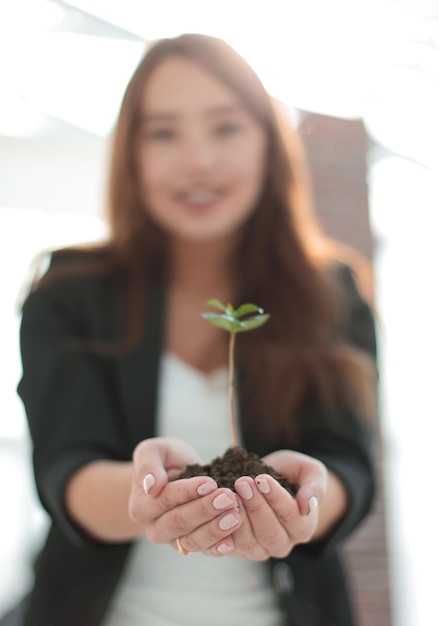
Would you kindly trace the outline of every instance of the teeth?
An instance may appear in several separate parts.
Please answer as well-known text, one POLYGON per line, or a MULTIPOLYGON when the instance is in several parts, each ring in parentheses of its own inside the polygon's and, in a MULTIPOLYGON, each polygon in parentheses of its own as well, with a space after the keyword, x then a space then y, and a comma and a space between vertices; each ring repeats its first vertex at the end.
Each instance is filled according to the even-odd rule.
POLYGON ((184 201, 189 203, 198 204, 208 203, 214 201, 218 198, 218 192, 214 190, 208 189, 200 189, 198 190, 194 190, 190 192, 184 194, 184 201))

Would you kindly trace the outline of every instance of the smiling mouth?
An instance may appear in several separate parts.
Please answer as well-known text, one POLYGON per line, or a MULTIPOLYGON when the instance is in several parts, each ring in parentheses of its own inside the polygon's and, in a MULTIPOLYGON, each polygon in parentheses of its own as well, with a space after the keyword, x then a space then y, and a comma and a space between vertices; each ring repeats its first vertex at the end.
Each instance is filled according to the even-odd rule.
POLYGON ((213 189, 199 189, 181 193, 178 197, 179 201, 185 204, 195 206, 201 206, 205 205, 210 204, 218 200, 222 196, 219 190, 213 189))

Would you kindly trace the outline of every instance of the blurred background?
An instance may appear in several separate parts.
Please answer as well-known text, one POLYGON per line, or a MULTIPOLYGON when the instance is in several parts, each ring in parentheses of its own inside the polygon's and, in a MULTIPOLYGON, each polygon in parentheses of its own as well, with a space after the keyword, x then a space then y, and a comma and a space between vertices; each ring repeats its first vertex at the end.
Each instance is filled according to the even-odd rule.
POLYGON ((0 314, 1 375, 0 382, 0 491, 3 511, 0 520, 0 614, 32 584, 32 559, 44 535, 47 520, 36 500, 31 470, 31 452, 23 411, 15 390, 21 372, 18 345, 19 314, 16 304, 33 258, 41 250, 104 237, 103 213, 109 141, 124 89, 149 41, 186 32, 200 32, 223 37, 251 63, 272 95, 285 103, 302 135, 311 165, 317 210, 326 231, 369 257, 375 275, 375 302, 379 320, 381 403, 376 460, 381 489, 374 513, 350 541, 345 551, 362 626, 425 626, 435 623, 437 608, 436 572, 439 553, 436 494, 439 405, 437 390, 439 335, 439 299, 437 295, 439 252, 439 1, 427 0, 223 0, 219 2, 171 0, 78 0, 72 1, 0 0, 0 259, 2 295, 0 314))

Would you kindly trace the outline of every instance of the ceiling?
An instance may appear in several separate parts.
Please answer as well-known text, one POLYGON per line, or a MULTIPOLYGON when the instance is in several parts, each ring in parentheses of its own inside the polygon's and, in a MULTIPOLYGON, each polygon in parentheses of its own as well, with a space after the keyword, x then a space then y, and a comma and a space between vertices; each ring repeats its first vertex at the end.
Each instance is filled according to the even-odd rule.
POLYGON ((438 167, 439 120, 439 1, 415 0, 307 0, 222 0, 216 3, 210 0, 164 0, 153 2, 149 0, 4 0, 0 7, 0 79, 3 90, 0 106, 0 135, 18 137, 42 136, 68 128, 105 138, 111 132, 125 86, 150 41, 184 32, 203 32, 224 38, 242 54, 257 71, 270 93, 295 108, 347 118, 363 118, 370 135, 379 143, 428 167, 438 167))

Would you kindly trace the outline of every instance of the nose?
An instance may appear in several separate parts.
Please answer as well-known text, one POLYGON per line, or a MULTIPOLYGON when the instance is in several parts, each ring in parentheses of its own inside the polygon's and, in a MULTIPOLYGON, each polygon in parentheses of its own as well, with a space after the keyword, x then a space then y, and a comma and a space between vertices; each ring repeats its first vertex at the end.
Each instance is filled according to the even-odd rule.
POLYGON ((214 147, 208 139, 204 137, 187 137, 182 144, 181 157, 181 162, 183 167, 187 173, 201 173, 211 171, 215 165, 217 157, 214 147))

